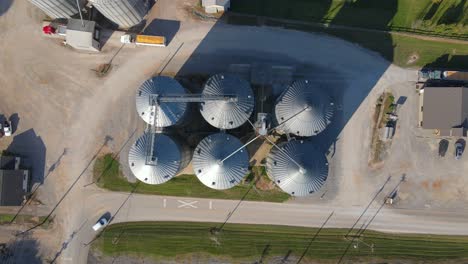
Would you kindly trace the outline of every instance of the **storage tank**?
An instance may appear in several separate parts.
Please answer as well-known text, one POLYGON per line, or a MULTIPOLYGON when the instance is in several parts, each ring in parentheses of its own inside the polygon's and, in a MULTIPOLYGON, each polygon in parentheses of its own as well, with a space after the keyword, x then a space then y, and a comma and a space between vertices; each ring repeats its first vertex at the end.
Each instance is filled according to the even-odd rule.
POLYGON ((206 137, 199 143, 194 152, 192 161, 192 165, 196 175, 201 182, 209 188, 222 190, 231 188, 240 183, 248 172, 249 160, 248 152, 246 148, 241 148, 243 145, 239 139, 231 135, 223 133, 218 133, 206 137), (236 150, 240 150, 234 154, 233 154, 236 150))
MULTIPOLYGON (((77 2, 76 0, 28 0, 33 4, 39 8, 51 18, 53 19, 64 18, 69 18, 74 15, 78 13, 77 2)), ((79 0, 80 8, 84 7, 85 0, 79 0)))
POLYGON ((136 94, 136 108, 139 115, 145 122, 151 125, 155 122, 157 127, 166 127, 176 125, 183 122, 188 112, 188 103, 184 102, 160 102, 158 107, 154 105, 154 104, 152 95, 157 94, 161 96, 168 95, 182 95, 187 94, 186 90, 179 83, 179 82, 172 78, 164 76, 158 76, 147 80, 141 85, 136 94))
POLYGON ((128 28, 136 25, 142 21, 148 10, 148 6, 144 0, 89 0, 90 3, 101 13, 107 18, 118 25, 121 28, 128 28))
POLYGON ((237 97, 237 101, 207 101, 200 104, 200 110, 202 115, 207 122, 213 126, 220 129, 233 129, 238 127, 245 123, 252 113, 254 108, 254 95, 249 83, 237 76, 232 74, 218 74, 209 78, 202 91, 203 95, 215 95, 219 96, 224 95, 231 95, 237 97))
POLYGON ((278 99, 275 106, 275 116, 277 124, 280 124, 277 130, 281 132, 293 134, 299 136, 307 137, 316 135, 323 131, 331 122, 334 112, 334 104, 329 96, 319 87, 315 84, 307 80, 299 80, 290 85, 281 95, 278 99))
POLYGON ((293 140, 286 143, 279 144, 278 146, 281 150, 277 148, 272 148, 272 150, 267 158, 267 173, 272 180, 285 192, 293 196, 306 196, 319 190, 324 184, 328 175, 328 162, 326 156, 317 149, 310 142, 293 140))
POLYGON ((145 133, 131 146, 128 158, 130 169, 137 179, 148 184, 161 184, 176 176, 181 170, 187 166, 190 161, 191 154, 189 149, 178 140, 168 135, 160 133, 145 133))

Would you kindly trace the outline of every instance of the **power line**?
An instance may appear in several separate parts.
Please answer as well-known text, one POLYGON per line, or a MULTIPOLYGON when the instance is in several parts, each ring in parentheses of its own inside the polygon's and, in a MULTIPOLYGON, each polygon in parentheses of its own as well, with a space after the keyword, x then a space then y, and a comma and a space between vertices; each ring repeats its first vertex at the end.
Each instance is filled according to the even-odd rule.
MULTIPOLYGON (((384 201, 376 212, 370 220, 363 228, 359 229, 357 234, 353 236, 352 240, 350 242, 343 253, 338 262, 338 264, 339 264, 342 262, 349 250, 349 249, 356 239, 360 237, 366 230, 385 204, 385 199, 384 201)), ((396 191, 399 186, 404 180, 403 176, 401 179, 391 192, 388 194, 392 194, 395 190, 396 191)))
MULTIPOLYGON (((358 231, 358 235, 360 236, 366 231, 370 224, 375 218, 386 203, 385 199, 384 201, 381 205, 376 212, 372 217, 367 223, 364 228, 358 231)), ((389 194, 390 195, 396 191, 400 185, 404 180, 403 177, 402 178, 394 188, 389 194)))
MULTIPOLYGON (((12 224, 16 219, 21 212, 29 203, 34 197, 35 194, 39 188, 43 184, 37 184, 34 189, 34 190, 31 191, 28 198, 10 221, 10 224, 12 224)), ((67 149, 66 147, 63 151, 63 152, 52 166, 50 167, 48 172, 46 176, 45 174, 44 181, 47 177, 48 179, 48 175, 56 168, 57 168, 58 164, 60 164, 61 159, 67 154, 67 149)))
POLYGON ((126 203, 131 197, 135 192, 141 181, 138 181, 133 188, 126 198, 120 206, 116 211, 113 216, 109 219, 108 224, 103 228, 102 232, 89 242, 87 243, 82 244, 86 246, 87 246, 91 244, 96 240, 102 235, 109 225, 115 218, 126 203))
POLYGON ((300 258, 298 259, 297 264, 299 264, 302 260, 308 251, 313 242, 316 238, 327 223, 334 213, 334 211, 332 211, 325 221, 317 231, 310 241, 300 258))
POLYGON ((52 209, 48 215, 43 219, 43 221, 36 225, 24 231, 19 233, 19 234, 23 234, 43 225, 51 216, 55 211, 70 192, 76 184, 85 173, 87 170, 91 165, 101 151, 107 144, 110 139, 106 137, 105 141, 98 150, 93 156, 85 167, 68 189, 62 196, 60 199, 52 209))
POLYGON ((352 227, 348 230, 348 233, 344 236, 347 238, 354 228, 358 223, 367 211, 371 205, 377 197, 383 190, 386 184, 390 181, 391 177, 390 175, 382 186, 374 196, 364 210, 359 217, 355 222, 352 227))
POLYGON ((228 213, 228 215, 224 222, 223 222, 219 228, 213 228, 212 231, 218 232, 222 231, 223 228, 228 221, 240 205, 245 199, 248 194, 250 191, 254 186, 256 182, 252 183, 248 190, 246 192, 243 196, 239 201, 232 211, 228 213))

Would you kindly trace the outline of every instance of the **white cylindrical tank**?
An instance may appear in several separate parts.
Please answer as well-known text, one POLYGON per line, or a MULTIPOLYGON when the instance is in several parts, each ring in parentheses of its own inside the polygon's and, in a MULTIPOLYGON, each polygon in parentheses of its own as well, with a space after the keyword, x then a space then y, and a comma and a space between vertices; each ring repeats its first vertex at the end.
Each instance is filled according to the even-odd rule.
POLYGON ((247 121, 253 112, 255 102, 252 88, 248 82, 233 74, 218 74, 209 78, 204 86, 202 94, 208 96, 217 96, 228 95, 237 96, 237 102, 219 101, 208 101, 200 104, 200 111, 205 120, 211 125, 217 128, 224 129, 233 129, 239 127, 247 121))
POLYGON ((218 133, 206 137, 199 143, 194 152, 193 156, 192 165, 196 175, 201 182, 208 187, 214 189, 222 190, 231 188, 239 184, 248 172, 249 158, 246 147, 241 148, 243 145, 241 141, 235 137, 231 135, 223 133, 218 133))
POLYGON ((166 182, 176 176, 181 170, 187 166, 190 161, 191 154, 189 149, 177 139, 168 135, 159 133, 153 134, 149 133, 145 133, 131 146, 128 158, 129 166, 132 172, 138 180, 148 184, 161 184, 166 182))
POLYGON ((152 95, 157 94, 161 96, 170 94, 173 95, 183 95, 187 94, 186 90, 182 87, 177 80, 166 76, 157 76, 147 80, 141 85, 136 94, 136 108, 139 115, 145 122, 151 125, 155 125, 158 127, 167 127, 179 124, 183 122, 187 115, 188 104, 185 102, 162 102, 157 106, 153 105, 151 101, 152 95))
MULTIPOLYGON (((62 18, 69 18, 74 15, 78 13, 77 0, 28 0, 33 4, 39 8, 51 18, 55 19, 62 18)), ((85 1, 83 0, 79 0, 80 8, 82 8, 85 1)))
POLYGON ((148 6, 144 0, 89 0, 90 3, 101 13, 107 18, 122 28, 128 28, 136 25, 142 21, 148 10, 148 6))
POLYGON ((274 147, 271 151, 267 158, 267 174, 283 191, 293 196, 306 196, 318 191, 325 183, 328 176, 328 162, 326 156, 317 149, 311 142, 301 141, 290 141, 278 145, 279 149, 274 147))
POLYGON ((334 114, 334 105, 330 96, 314 83, 307 80, 299 80, 290 85, 281 95, 278 99, 275 106, 275 114, 276 122, 279 124, 278 131, 304 137, 314 136, 322 132, 329 125, 334 114))

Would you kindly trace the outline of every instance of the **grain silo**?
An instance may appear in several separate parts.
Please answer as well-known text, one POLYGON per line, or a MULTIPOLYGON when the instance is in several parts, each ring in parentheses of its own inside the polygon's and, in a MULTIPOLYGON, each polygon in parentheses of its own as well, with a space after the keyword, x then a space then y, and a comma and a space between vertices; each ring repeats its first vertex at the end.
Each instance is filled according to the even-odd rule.
POLYGON ((286 143, 278 144, 279 149, 274 147, 267 158, 267 172, 270 178, 285 192, 293 196, 305 196, 313 193, 319 190, 324 184, 328 176, 328 161, 324 154, 320 153, 310 142, 292 140, 286 143))
POLYGON ((235 75, 229 74, 217 74, 208 79, 203 89, 202 95, 209 96, 233 96, 236 100, 232 101, 220 100, 207 101, 200 104, 200 110, 202 115, 207 122, 213 126, 220 129, 233 129, 238 127, 245 123, 252 114, 254 107, 254 95, 249 83, 246 81, 235 75))
POLYGON ((136 25, 142 21, 148 10, 148 7, 145 0, 89 0, 90 3, 101 13, 107 18, 118 25, 121 28, 128 28, 136 25))
POLYGON ((132 145, 128 155, 129 166, 132 172, 138 180, 148 184, 161 184, 169 180, 178 174, 182 169, 188 165, 191 156, 188 148, 184 146, 181 142, 165 134, 159 133, 145 133, 132 145))
POLYGON ((293 134, 300 136, 307 137, 316 135, 323 131, 331 122, 334 112, 334 104, 331 99, 331 97, 313 83, 307 80, 301 80, 293 83, 284 91, 278 99, 275 106, 275 113, 276 123, 281 124, 278 128, 278 131, 293 134))
POLYGON ((201 182, 210 188, 222 190, 231 188, 240 183, 248 172, 249 160, 248 152, 239 139, 231 135, 223 133, 218 133, 206 137, 199 143, 194 152, 192 161, 192 165, 196 175, 201 182))
POLYGON ((157 127, 166 127, 179 124, 183 121, 187 113, 188 106, 188 102, 158 102, 156 95, 160 96, 169 95, 183 95, 187 94, 186 90, 179 84, 179 82, 172 78, 164 76, 158 76, 147 80, 141 85, 136 94, 136 108, 139 115, 145 122, 152 125, 155 121, 157 127))
MULTIPOLYGON (((39 8, 51 18, 53 19, 64 18, 69 18, 74 15, 78 13, 77 0, 28 0, 33 4, 39 8)), ((84 7, 84 0, 79 0, 80 8, 84 7)))

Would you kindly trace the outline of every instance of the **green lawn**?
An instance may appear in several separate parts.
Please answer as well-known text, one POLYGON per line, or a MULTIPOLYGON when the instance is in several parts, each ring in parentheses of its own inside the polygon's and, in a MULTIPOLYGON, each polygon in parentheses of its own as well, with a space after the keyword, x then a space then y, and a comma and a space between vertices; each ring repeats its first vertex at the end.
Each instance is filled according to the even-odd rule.
MULTIPOLYGON (((222 191, 212 189, 205 186, 197 179, 195 175, 180 175, 163 184, 159 185, 139 184, 135 191, 139 193, 159 195, 178 196, 185 196, 205 198, 228 199, 241 199, 251 186, 245 183, 230 189, 222 191)), ((97 159, 94 166, 94 176, 97 181, 97 185, 102 188, 108 189, 112 191, 118 191, 129 192, 135 187, 136 183, 129 183, 123 176, 119 168, 119 163, 113 158, 111 154, 106 155, 97 159)), ((290 196, 276 188, 269 191, 262 191, 252 188, 245 198, 247 200, 259 201, 282 202, 286 201, 290 196)))
POLYGON ((336 24, 386 30, 418 30, 449 34, 468 34, 468 12, 463 11, 468 8, 468 2, 461 0, 367 0, 292 0, 288 1, 272 0, 236 0, 231 3, 231 11, 247 14, 278 18, 304 21, 309 22, 324 22, 336 24))
MULTIPOLYGON (((303 31, 324 33, 338 37, 348 41, 356 43, 365 48, 379 53, 386 59, 402 67, 421 67, 425 66, 436 67, 457 68, 466 69, 468 64, 468 45, 465 44, 431 40, 422 40, 418 38, 410 36, 406 36, 396 33, 385 33, 342 29, 330 28, 326 28, 298 23, 284 22, 272 19, 266 19, 261 23, 271 26, 303 31), (414 62, 410 58, 413 56, 418 56, 414 62)), ((258 21, 253 17, 248 17, 236 15, 230 15, 227 21, 232 24, 247 25, 259 25, 258 21)))
MULTIPOLYGON (((217 256, 224 259, 240 259, 253 261, 259 259, 264 252, 266 259, 273 257, 283 257, 290 251, 290 257, 299 256, 303 253, 306 246, 318 229, 312 228, 282 226, 260 225, 226 224, 222 232, 216 235, 210 234, 209 229, 220 224, 212 223, 171 222, 140 222, 118 224, 109 226, 100 238, 94 243, 95 248, 107 255, 129 255, 162 259, 166 258, 175 259, 194 256, 217 256), (120 237, 117 244, 112 244, 116 237, 120 237)), ((468 237, 464 236, 406 235, 366 231, 356 248, 351 247, 347 255, 347 260, 356 259, 383 259, 387 260, 396 259, 408 259, 424 261, 451 260, 457 259, 460 263, 468 258, 468 237), (367 245, 373 245, 373 252, 367 245)), ((306 256, 307 259, 330 261, 340 258, 349 242, 343 238, 347 231, 343 229, 323 229, 312 244, 306 256)))
MULTIPOLYGON (((23 223, 37 224, 45 220, 44 216, 37 217, 30 215, 18 215, 14 221, 14 223, 20 224, 23 223)), ((0 214, 0 225, 3 224, 8 224, 12 221, 15 216, 15 214, 0 214)), ((44 227, 46 228, 52 223, 53 219, 49 219, 45 224, 44 222, 44 227)))
POLYGON ((325 29, 323 30, 315 30, 330 34, 335 36, 358 44, 365 48, 378 52, 386 59, 402 67, 421 67, 425 66, 438 67, 466 69, 468 64, 468 44, 449 43, 437 41, 423 40, 417 38, 395 34, 391 34, 367 32, 353 32, 345 30, 331 29, 325 29), (416 55, 418 59, 412 63, 410 59, 412 55, 416 55))

